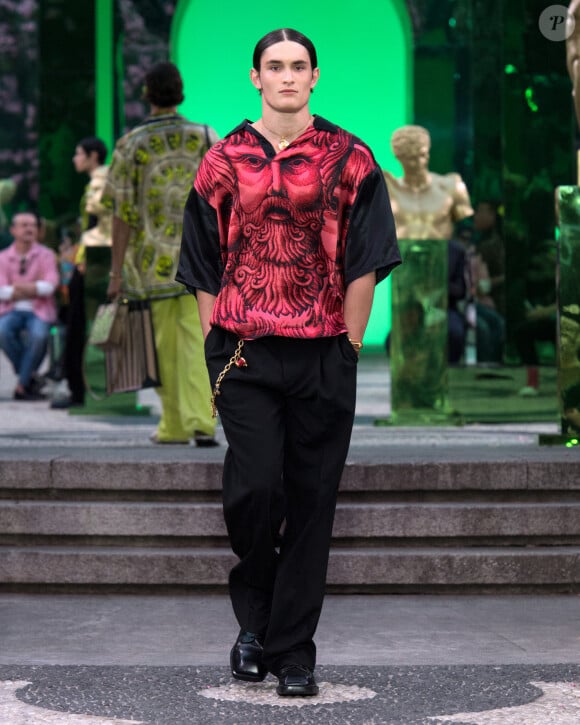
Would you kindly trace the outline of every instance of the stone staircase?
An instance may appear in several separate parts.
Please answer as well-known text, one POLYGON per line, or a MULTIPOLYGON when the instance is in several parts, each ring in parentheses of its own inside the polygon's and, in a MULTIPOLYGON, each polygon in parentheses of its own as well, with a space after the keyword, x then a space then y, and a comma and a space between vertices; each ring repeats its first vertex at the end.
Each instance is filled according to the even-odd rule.
MULTIPOLYGON (((576 460, 556 462, 522 460, 508 461, 357 463, 347 465, 339 498, 328 576, 328 590, 341 592, 526 591, 580 591, 580 479, 576 460)), ((56 457, 45 460, 0 460, 0 589, 15 591, 38 590, 129 590, 180 588, 223 589, 233 560, 227 542, 220 501, 221 462, 153 461, 114 462, 82 461, 56 457)))

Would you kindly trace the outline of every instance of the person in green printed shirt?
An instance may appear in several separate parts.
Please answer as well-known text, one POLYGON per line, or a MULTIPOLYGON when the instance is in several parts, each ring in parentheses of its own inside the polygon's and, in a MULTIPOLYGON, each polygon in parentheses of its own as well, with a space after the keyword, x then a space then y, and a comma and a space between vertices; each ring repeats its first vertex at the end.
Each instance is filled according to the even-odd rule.
POLYGON ((211 390, 203 352, 203 339, 196 299, 175 278, 180 247, 184 206, 203 156, 218 139, 217 133, 209 126, 190 122, 175 110, 184 99, 182 78, 176 65, 161 61, 146 73, 144 95, 150 106, 150 115, 139 125, 120 138, 116 144, 103 196, 103 203, 113 210, 112 259, 108 295, 112 299, 121 293, 129 299, 150 299, 162 386, 156 389, 162 404, 162 412, 157 431, 150 437, 153 443, 188 443, 193 438, 197 446, 215 446, 215 421, 212 416, 210 402, 211 390))

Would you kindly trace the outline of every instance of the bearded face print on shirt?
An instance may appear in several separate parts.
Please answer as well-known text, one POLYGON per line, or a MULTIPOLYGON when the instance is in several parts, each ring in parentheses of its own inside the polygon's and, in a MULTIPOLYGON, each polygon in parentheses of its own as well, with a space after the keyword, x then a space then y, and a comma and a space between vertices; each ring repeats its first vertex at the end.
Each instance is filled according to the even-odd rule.
POLYGON ((311 128, 285 150, 274 155, 273 150, 261 137, 247 130, 232 134, 214 147, 212 163, 202 167, 195 183, 196 190, 217 210, 224 275, 214 314, 214 322, 250 337, 272 334, 288 334, 298 336, 321 336, 337 334, 345 330, 342 310, 344 293, 343 260, 349 210, 353 203, 358 183, 375 166, 371 154, 356 143, 351 134, 322 132, 311 128))

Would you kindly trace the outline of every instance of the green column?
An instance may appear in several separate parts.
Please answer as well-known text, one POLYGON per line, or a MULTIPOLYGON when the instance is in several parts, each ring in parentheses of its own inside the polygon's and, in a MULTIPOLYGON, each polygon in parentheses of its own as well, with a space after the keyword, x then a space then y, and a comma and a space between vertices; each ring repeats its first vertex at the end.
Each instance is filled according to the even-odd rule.
POLYGON ((559 226, 557 284, 558 318, 557 333, 557 359, 558 401, 561 420, 561 434, 566 439, 575 440, 580 437, 580 186, 563 186, 558 188, 559 226))
POLYGON ((448 398, 447 333, 448 265, 447 240, 406 240, 399 241, 404 264, 392 274, 392 329, 390 343, 391 398, 392 413, 390 422, 397 425, 432 425, 449 423, 451 416, 448 398))
POLYGON ((96 0, 95 5, 95 33, 96 37, 95 48, 95 123, 96 135, 106 143, 108 149, 112 149, 115 140, 114 135, 113 109, 114 81, 113 48, 113 0, 96 0))

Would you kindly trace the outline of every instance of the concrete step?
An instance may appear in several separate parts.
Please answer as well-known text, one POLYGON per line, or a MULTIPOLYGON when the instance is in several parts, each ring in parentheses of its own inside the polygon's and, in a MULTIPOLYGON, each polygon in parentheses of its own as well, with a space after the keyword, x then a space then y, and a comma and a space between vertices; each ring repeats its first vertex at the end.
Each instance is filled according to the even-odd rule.
MULTIPOLYGON (((475 542, 478 537, 552 537, 557 540, 575 538, 580 544, 580 503, 571 501, 531 502, 489 502, 457 501, 440 503, 406 502, 338 503, 333 534, 336 539, 399 539, 464 538, 475 542)), ((221 503, 202 502, 132 502, 0 500, 0 537, 25 536, 34 541, 34 537, 81 537, 89 543, 90 537, 110 537, 140 541, 144 538, 170 538, 227 537, 221 503)))
MULTIPOLYGON (((329 587, 346 591, 502 590, 507 589, 575 591, 580 588, 580 481, 575 450, 565 460, 553 461, 536 449, 514 454, 506 461, 493 451, 484 451, 478 461, 468 461, 469 451, 459 460, 414 460, 347 464, 340 491, 328 577, 329 587)), ((228 547, 220 500, 222 462, 173 460, 174 452, 145 449, 141 452, 128 449, 118 461, 63 456, 29 459, 25 455, 0 461, 0 587, 118 588, 135 587, 224 587, 235 559, 228 547)))
MULTIPOLYGON (((341 482, 341 492, 382 491, 396 492, 435 491, 441 492, 462 491, 484 492, 557 490, 564 491, 580 491, 576 451, 570 451, 570 461, 553 461, 548 458, 538 458, 544 451, 534 449, 518 451, 503 459, 500 452, 489 450, 477 460, 414 461, 347 464, 341 482)), ((47 455, 46 460, 28 459, 22 455, 9 460, 0 459, 0 491, 27 490, 50 492, 77 490, 82 491, 120 492, 149 491, 161 494, 193 494, 200 491, 220 493, 221 487, 222 462, 151 460, 152 452, 146 448, 136 460, 113 461, 91 460, 89 451, 83 460, 47 455)), ((134 450, 126 450, 127 457, 138 455, 134 450)))
MULTIPOLYGON (((497 547, 465 548, 409 547, 411 548, 335 549, 331 551, 327 584, 357 591, 373 590, 425 591, 432 587, 477 589, 488 588, 535 589, 548 588, 563 591, 577 591, 580 580, 580 547, 497 547)), ((97 547, 34 547, 18 549, 5 547, 0 558, 0 581, 5 585, 45 585, 146 587, 173 586, 226 586, 229 569, 236 559, 227 549, 205 548, 138 548, 132 549, 97 547)))

